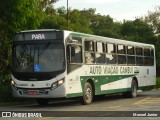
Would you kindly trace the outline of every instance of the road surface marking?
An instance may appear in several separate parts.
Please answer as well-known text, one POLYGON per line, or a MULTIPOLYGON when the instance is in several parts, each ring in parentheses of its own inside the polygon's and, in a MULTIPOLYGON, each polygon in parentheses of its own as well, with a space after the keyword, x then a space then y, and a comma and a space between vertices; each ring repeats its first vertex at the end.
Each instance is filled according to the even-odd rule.
POLYGON ((141 100, 133 104, 140 104, 150 98, 151 97, 147 97, 147 98, 141 100))
POLYGON ((141 100, 133 104, 145 104, 156 103, 160 101, 160 98, 154 98, 148 97, 146 98, 141 100))
POLYGON ((111 108, 118 108, 122 106, 114 106, 112 107, 108 107, 111 108))

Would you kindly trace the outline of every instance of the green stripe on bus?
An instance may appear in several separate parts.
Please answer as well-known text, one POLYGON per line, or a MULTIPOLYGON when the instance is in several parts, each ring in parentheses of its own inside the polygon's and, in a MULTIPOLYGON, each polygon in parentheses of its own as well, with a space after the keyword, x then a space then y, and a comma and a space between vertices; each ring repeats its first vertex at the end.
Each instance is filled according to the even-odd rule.
POLYGON ((73 93, 67 94, 67 98, 75 97, 82 96, 83 95, 82 91, 81 93, 73 93))
POLYGON ((101 94, 105 94, 109 92, 107 91, 102 90, 104 91, 101 90, 101 85, 103 85, 117 81, 127 78, 135 76, 133 75, 110 75, 108 76, 82 76, 80 77, 82 88, 83 88, 85 83, 86 83, 87 80, 91 79, 93 82, 95 89, 95 94, 97 95, 101 94))
MULTIPOLYGON (((109 94, 116 93, 126 92, 131 90, 131 88, 123 88, 119 89, 107 90, 105 90, 100 92, 102 93, 98 94, 95 95, 107 94, 105 95, 109 94)), ((75 97, 79 97, 83 95, 83 93, 70 93, 72 94, 67 94, 67 98, 75 97)))
MULTIPOLYGON (((107 90, 103 90, 96 94, 94 95, 98 95, 107 94, 105 95, 115 93, 120 93, 124 92, 131 91, 131 88, 120 88, 122 89, 117 89, 107 90)), ((82 91, 81 93, 75 93, 67 94, 67 98, 75 97, 79 97, 83 95, 82 91)), ((149 86, 145 86, 139 87, 139 90, 151 90, 154 86, 155 85, 151 85, 149 86)))
MULTIPOLYGON (((122 89, 117 89, 105 90, 101 91, 101 94, 106 94, 119 93, 124 92, 131 91, 131 88, 120 88, 122 89)), ((98 95, 98 94, 97 93, 97 95, 98 95)))
POLYGON ((81 81, 83 84, 81 85, 84 85, 87 80, 91 79, 94 83, 96 86, 96 84, 99 85, 103 85, 109 83, 110 83, 121 80, 127 78, 135 76, 136 75, 110 75, 106 76, 82 76, 80 77, 81 81))

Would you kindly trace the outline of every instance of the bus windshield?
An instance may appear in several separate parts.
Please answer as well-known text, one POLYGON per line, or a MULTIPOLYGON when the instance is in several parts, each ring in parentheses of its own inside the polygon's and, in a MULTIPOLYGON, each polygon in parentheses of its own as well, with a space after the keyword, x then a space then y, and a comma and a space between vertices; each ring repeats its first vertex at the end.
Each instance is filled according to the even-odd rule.
POLYGON ((64 64, 65 66, 64 59, 64 45, 62 44, 58 44, 47 43, 43 44, 38 44, 40 45, 34 44, 36 45, 32 44, 33 45, 27 44, 15 45, 14 49, 13 60, 13 71, 16 72, 33 72, 31 73, 38 72, 54 72, 64 70, 64 64))

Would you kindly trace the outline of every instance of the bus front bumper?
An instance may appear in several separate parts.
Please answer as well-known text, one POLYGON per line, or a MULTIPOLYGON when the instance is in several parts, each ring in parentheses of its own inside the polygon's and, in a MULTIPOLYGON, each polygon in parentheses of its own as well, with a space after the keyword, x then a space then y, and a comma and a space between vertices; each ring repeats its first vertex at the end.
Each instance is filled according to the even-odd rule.
POLYGON ((12 85, 12 94, 14 97, 25 98, 55 98, 66 97, 65 91, 65 87, 64 84, 54 89, 46 88, 33 88, 35 89, 27 88, 16 88, 16 87, 12 85))

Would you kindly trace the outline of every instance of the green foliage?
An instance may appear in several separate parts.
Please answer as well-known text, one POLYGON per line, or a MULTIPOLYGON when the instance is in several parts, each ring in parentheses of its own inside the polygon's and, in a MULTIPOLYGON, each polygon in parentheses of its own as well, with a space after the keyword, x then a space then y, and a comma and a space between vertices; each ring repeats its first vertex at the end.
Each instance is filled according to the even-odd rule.
POLYGON ((84 16, 83 15, 81 12, 81 11, 74 9, 76 10, 70 11, 69 16, 69 30, 80 32, 85 33, 92 34, 92 32, 90 28, 90 24, 87 18, 84 16))
MULTIPOLYGON (((151 40, 154 45, 155 45, 156 51, 156 58, 157 66, 160 66, 160 46, 159 48, 160 42, 160 6, 158 6, 154 9, 156 10, 152 12, 153 11, 149 11, 147 16, 146 16, 144 20, 145 20, 152 29, 152 33, 154 34, 154 39, 150 39, 150 42, 151 40)), ((148 35, 147 36, 148 38, 148 35)))
POLYGON ((149 26, 144 20, 140 19, 137 19, 133 21, 124 21, 124 23, 123 23, 121 31, 123 36, 124 36, 124 39, 130 40, 138 42, 146 43, 150 43, 151 37, 152 39, 154 35, 151 28, 149 26))
POLYGON ((15 33, 22 30, 31 29, 36 29, 40 24, 43 18, 43 11, 40 9, 39 4, 37 1, 33 0, 0 0, 0 29, 0 57, 0 80, 11 80, 9 79, 10 74, 11 54, 11 47, 12 39, 15 33))
MULTIPOLYGON (((60 7, 62 8, 58 8, 54 14, 46 15, 44 20, 41 25, 40 28, 44 28, 49 29, 47 28, 54 29, 67 29, 67 12, 64 7, 60 7)), ((69 30, 77 32, 87 33, 92 34, 92 32, 90 28, 90 24, 87 18, 83 15, 81 11, 74 9, 76 10, 69 10, 69 30)))
POLYGON ((50 16, 46 16, 42 23, 40 27, 40 29, 47 29, 45 28, 50 29, 66 29, 67 27, 66 23, 67 23, 66 19, 64 17, 56 15, 52 15, 50 16))
POLYGON ((160 88, 160 78, 157 78, 156 80, 156 84, 155 88, 160 88))
POLYGON ((121 27, 121 23, 115 22, 113 21, 113 17, 112 19, 108 14, 107 16, 94 13, 96 12, 96 10, 91 8, 87 10, 85 9, 82 11, 81 11, 83 15, 83 17, 84 15, 89 22, 90 26, 90 27, 93 33, 93 34, 101 36, 109 37, 118 38, 122 38, 121 35, 121 31, 120 33, 121 27))
POLYGON ((156 10, 152 12, 153 11, 149 11, 148 14, 149 15, 145 17, 145 19, 147 22, 152 28, 155 35, 160 35, 160 6, 158 6, 154 9, 156 10))

